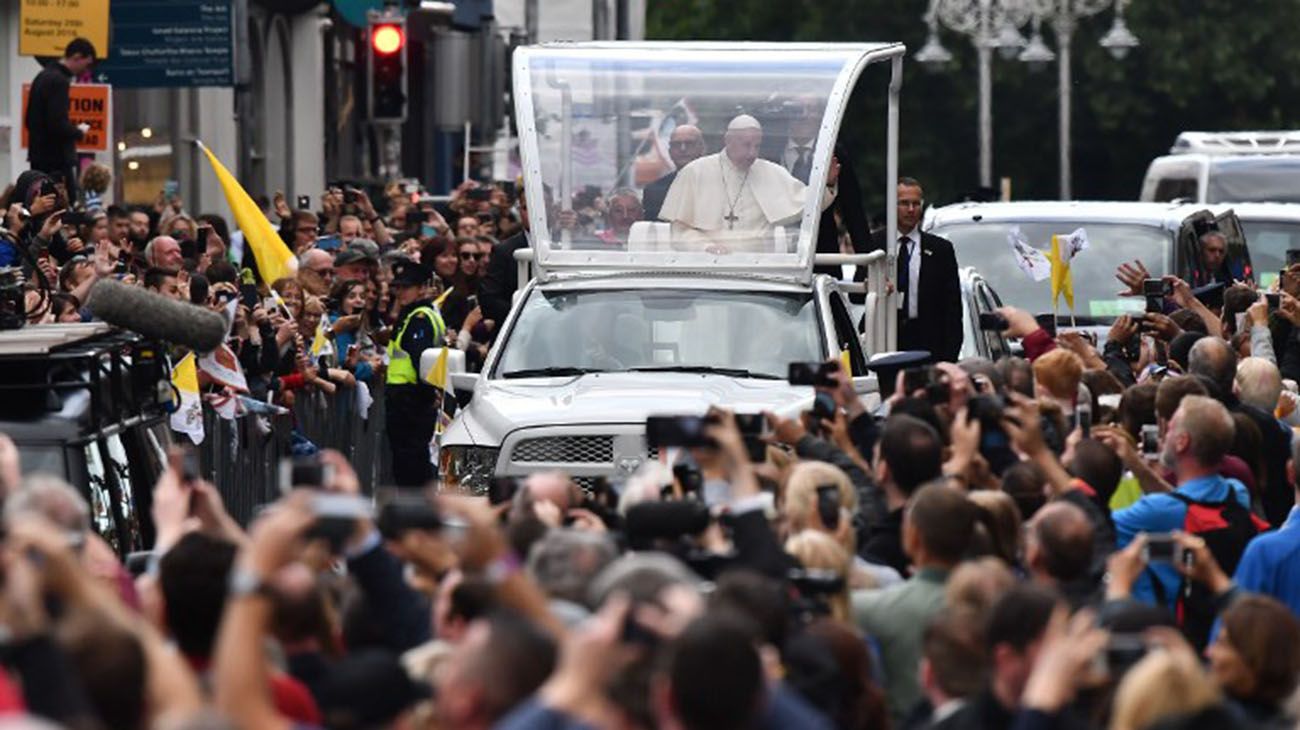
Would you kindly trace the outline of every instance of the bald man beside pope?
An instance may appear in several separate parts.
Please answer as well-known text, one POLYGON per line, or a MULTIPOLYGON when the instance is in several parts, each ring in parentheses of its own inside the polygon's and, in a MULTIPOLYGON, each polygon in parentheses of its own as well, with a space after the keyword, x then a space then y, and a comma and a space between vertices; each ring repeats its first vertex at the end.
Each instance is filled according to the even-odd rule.
MULTIPOLYGON (((798 227, 809 188, 778 164, 759 158, 763 137, 762 126, 753 116, 742 114, 731 120, 724 135, 724 146, 720 152, 700 157, 681 169, 668 192, 659 214, 659 219, 671 222, 673 246, 676 250, 716 253, 749 252, 784 253, 789 251, 774 251, 771 236, 773 228, 778 225, 798 227)), ((826 181, 828 191, 823 200, 823 209, 833 203, 839 168, 833 162, 826 181)))

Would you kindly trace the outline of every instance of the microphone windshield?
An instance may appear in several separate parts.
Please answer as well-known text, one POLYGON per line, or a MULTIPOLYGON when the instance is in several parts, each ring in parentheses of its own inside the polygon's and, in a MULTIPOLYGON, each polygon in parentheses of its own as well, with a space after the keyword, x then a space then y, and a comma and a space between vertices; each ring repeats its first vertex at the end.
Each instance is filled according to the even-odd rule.
POLYGON ((126 285, 112 279, 102 279, 92 287, 87 305, 94 316, 112 325, 134 331, 147 337, 183 346, 200 353, 210 352, 220 346, 226 338, 227 324, 221 315, 198 306, 174 300, 143 288, 126 285))

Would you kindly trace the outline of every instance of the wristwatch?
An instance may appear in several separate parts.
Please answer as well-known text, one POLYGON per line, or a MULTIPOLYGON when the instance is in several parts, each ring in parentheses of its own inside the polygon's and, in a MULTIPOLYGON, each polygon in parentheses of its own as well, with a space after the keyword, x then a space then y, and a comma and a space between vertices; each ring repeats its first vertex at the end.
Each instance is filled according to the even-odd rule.
POLYGON ((248 569, 236 567, 231 572, 228 583, 228 597, 234 599, 253 596, 270 598, 272 594, 270 586, 255 573, 248 569))

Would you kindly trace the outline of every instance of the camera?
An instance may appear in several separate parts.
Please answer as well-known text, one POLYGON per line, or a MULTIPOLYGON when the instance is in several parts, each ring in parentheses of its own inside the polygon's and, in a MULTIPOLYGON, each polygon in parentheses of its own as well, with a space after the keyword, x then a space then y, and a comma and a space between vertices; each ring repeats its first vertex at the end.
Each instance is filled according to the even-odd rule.
POLYGON ((716 442, 706 434, 707 427, 714 422, 713 418, 702 416, 649 416, 646 421, 646 435, 647 445, 651 448, 676 447, 697 448, 716 448, 716 442))
POLYGON ((329 484, 333 481, 333 470, 331 466, 321 461, 317 455, 288 457, 280 461, 280 485, 282 492, 286 494, 296 487, 303 487, 322 488, 329 484))
POLYGON ((1269 292, 1265 294, 1267 304, 1268 312, 1276 312, 1280 307, 1281 297, 1280 293, 1274 292, 1269 292))
POLYGON ((702 492, 704 480, 702 472, 697 464, 687 458, 675 464, 672 469, 673 476, 680 485, 684 494, 688 496, 693 495, 697 496, 702 492))
POLYGON ((356 205, 359 198, 359 193, 355 188, 348 187, 343 190, 343 200, 345 205, 353 206, 356 205))
POLYGON ((924 391, 926 399, 933 404, 943 404, 949 401, 951 394, 951 387, 949 383, 941 379, 943 373, 931 366, 909 368, 903 372, 904 384, 904 395, 911 398, 918 391, 924 391))
POLYGON ((768 432, 766 418, 761 414, 744 414, 736 413, 734 417, 745 444, 751 463, 761 463, 766 461, 767 451, 767 446, 763 439, 768 432))
POLYGON ((310 201, 310 196, 306 195, 299 195, 296 199, 296 208, 303 210, 309 210, 311 206, 310 201))
POLYGON ((840 494, 838 486, 831 484, 821 485, 816 488, 818 514, 823 526, 833 532, 839 528, 840 518, 840 494))
POLYGON ((240 284, 240 298, 242 304, 251 310, 260 303, 260 296, 257 288, 255 284, 240 284))
POLYGON ((1164 312, 1164 298, 1172 295, 1172 284, 1161 279, 1148 278, 1143 280, 1142 290, 1146 305, 1145 312, 1164 312))
POLYGON ((488 201, 491 199, 492 191, 491 187, 476 187, 467 191, 467 198, 472 201, 488 201))
POLYGON ((313 495, 310 506, 316 520, 306 533, 307 538, 324 539, 329 543, 332 552, 338 553, 349 536, 354 532, 357 521, 371 517, 372 511, 368 502, 362 497, 352 495, 324 493, 313 495))
POLYGON ((442 528, 443 522, 438 510, 424 495, 417 493, 409 493, 396 489, 386 489, 377 491, 376 500, 379 504, 376 517, 376 527, 384 538, 392 540, 399 539, 404 532, 411 530, 438 530, 442 528))
POLYGON ((1002 426, 1003 414, 1006 407, 1006 400, 1000 395, 979 395, 970 398, 967 405, 968 419, 978 421, 981 425, 981 432, 979 449, 994 474, 1000 475, 1008 468, 1020 460, 1011 447, 1010 438, 1002 426))
POLYGON ((839 366, 837 362, 829 361, 820 363, 804 362, 794 362, 789 364, 787 381, 790 385, 835 388, 837 384, 833 377, 834 373, 838 371, 839 366))
POLYGON ((1159 441, 1158 426, 1153 424, 1147 424, 1142 426, 1140 435, 1141 441, 1141 448, 1143 455, 1152 458, 1156 457, 1159 452, 1159 441))
POLYGON ((1159 562, 1177 564, 1187 564, 1191 562, 1194 554, 1185 551, 1184 547, 1177 540, 1173 533, 1148 533, 1147 542, 1143 552, 1143 557, 1146 562, 1159 562))
POLYGON ((983 331, 1005 332, 1009 327, 1009 323, 1006 317, 998 312, 983 312, 979 314, 979 329, 983 331))

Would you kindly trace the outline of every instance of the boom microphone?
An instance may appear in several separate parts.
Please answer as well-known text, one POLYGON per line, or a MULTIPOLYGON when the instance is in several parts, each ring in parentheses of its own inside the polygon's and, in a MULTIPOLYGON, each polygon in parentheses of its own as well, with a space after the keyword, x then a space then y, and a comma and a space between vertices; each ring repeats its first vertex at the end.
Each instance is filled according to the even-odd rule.
POLYGON ((223 343, 227 332, 227 324, 222 316, 201 307, 177 301, 145 289, 124 284, 112 279, 101 279, 92 287, 87 305, 94 316, 112 325, 134 331, 147 337, 183 346, 200 353, 211 352, 223 343))

